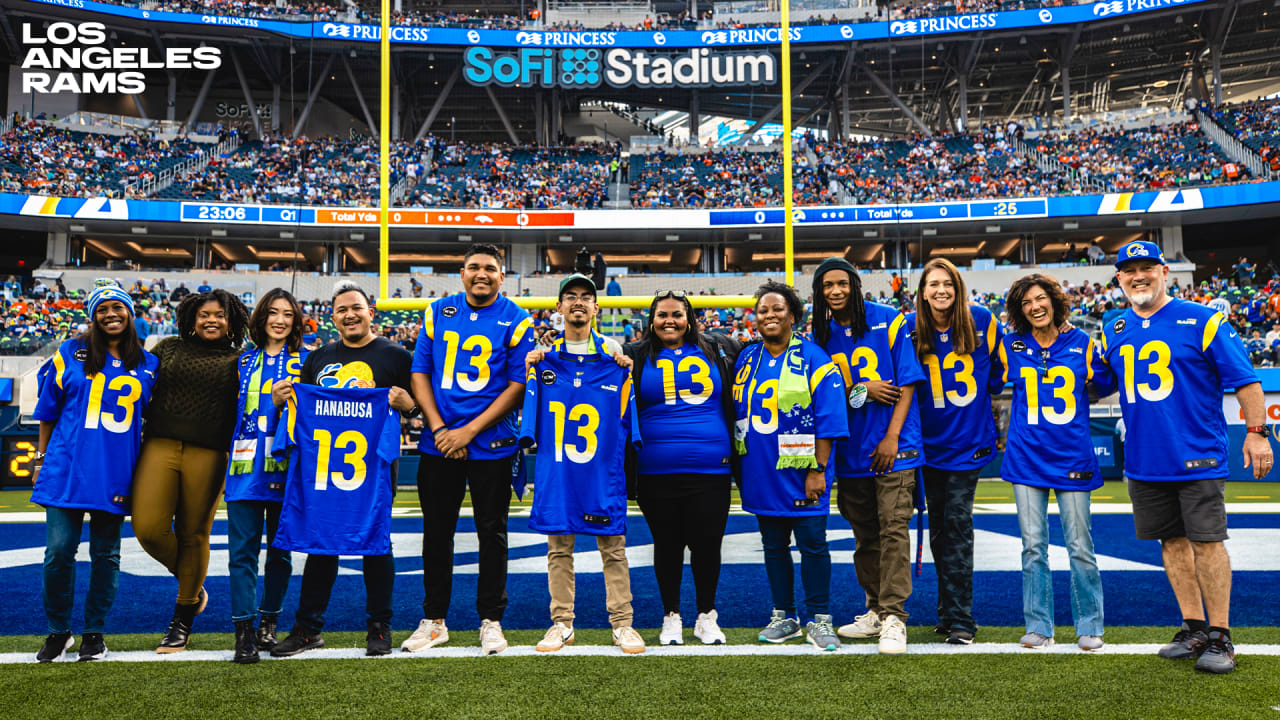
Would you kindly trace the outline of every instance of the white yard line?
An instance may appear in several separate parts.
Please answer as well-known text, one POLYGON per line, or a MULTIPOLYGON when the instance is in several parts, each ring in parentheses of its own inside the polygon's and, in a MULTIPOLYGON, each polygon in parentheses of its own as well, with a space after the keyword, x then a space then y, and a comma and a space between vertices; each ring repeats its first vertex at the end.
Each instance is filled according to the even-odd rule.
MULTIPOLYGON (((367 659, 379 661, 400 660, 429 660, 437 658, 503 658, 536 656, 545 657, 635 657, 646 658, 753 656, 763 657, 877 655, 878 651, 876 643, 847 644, 835 652, 825 652, 802 642, 780 645, 750 644, 709 646, 695 645, 650 647, 642 654, 626 655, 614 646, 596 645, 568 646, 555 653, 538 653, 533 646, 514 646, 497 656, 484 656, 479 647, 440 647, 414 654, 397 650, 387 656, 367 659)), ((1154 656, 1161 644, 1109 644, 1100 650, 1086 653, 1077 649, 1073 643, 1066 642, 1036 651, 1024 648, 1015 643, 976 643, 965 646, 955 646, 942 643, 912 644, 907 655, 985 655, 1002 654, 1031 656, 1042 655, 1121 655, 1154 656)), ((233 650, 191 650, 172 654, 160 654, 150 651, 110 652, 103 662, 184 662, 231 661, 233 650)), ((364 659, 364 650, 359 648, 324 648, 305 652, 291 658, 272 658, 266 653, 261 654, 264 660, 277 661, 364 659)), ((1237 653, 1244 656, 1280 656, 1280 644, 1245 644, 1236 646, 1237 653)), ((0 664, 34 663, 34 652, 28 653, 0 653, 0 664)), ((76 655, 69 653, 61 662, 76 661, 76 655)))

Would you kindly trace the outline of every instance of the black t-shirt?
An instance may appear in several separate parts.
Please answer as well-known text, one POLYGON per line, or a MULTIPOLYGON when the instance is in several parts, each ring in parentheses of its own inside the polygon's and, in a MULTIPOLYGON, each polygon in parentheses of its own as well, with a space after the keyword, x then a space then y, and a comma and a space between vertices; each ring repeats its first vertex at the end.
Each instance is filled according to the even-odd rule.
POLYGON ((411 393, 411 374, 412 355, 398 344, 381 337, 376 337, 369 344, 356 348, 350 347, 339 341, 325 345, 311 352, 304 363, 301 374, 300 382, 328 387, 387 387, 398 386, 411 393))

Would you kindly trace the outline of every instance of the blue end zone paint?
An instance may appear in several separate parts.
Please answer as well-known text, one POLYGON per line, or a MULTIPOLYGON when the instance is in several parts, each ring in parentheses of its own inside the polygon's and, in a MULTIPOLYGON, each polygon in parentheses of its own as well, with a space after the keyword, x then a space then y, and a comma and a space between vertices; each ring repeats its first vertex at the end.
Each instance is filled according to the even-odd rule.
MULTIPOLYGON (((1104 571, 1106 625, 1175 625, 1180 615, 1162 571, 1104 571)), ((108 621, 108 633, 162 632, 171 615, 176 582, 169 577, 143 577, 122 573, 117 601, 108 621)), ((763 564, 725 564, 721 577, 717 602, 722 625, 753 627, 765 623, 771 606, 763 564)), ((0 606, 0 634, 43 634, 47 631, 41 605, 39 564, 33 563, 0 570, 4 601, 0 606)), ((1020 571, 978 571, 975 576, 975 615, 980 625, 1022 626, 1020 571)), ((1236 571, 1232 597, 1233 626, 1280 626, 1280 606, 1274 602, 1274 589, 1280 582, 1280 572, 1236 571)), ((1095 547, 1100 555, 1160 566, 1159 544, 1136 540, 1129 515, 1095 515, 1093 519, 1095 547)), ((546 573, 511 573, 508 584, 510 602, 504 622, 507 628, 542 629, 549 623, 546 573)), ((832 606, 837 622, 847 622, 863 609, 863 593, 856 583, 851 562, 852 539, 833 540, 832 606)), ((339 576, 327 615, 327 630, 364 630, 364 585, 359 575, 339 576)), ((662 610, 651 566, 631 568, 636 626, 647 628, 659 626, 662 610)), ((600 574, 579 573, 576 624, 581 627, 608 627, 600 574)), ((421 616, 422 575, 399 575, 396 582, 393 625, 399 633, 414 627, 421 616)), ((219 574, 209 578, 210 603, 205 613, 196 620, 195 632, 228 632, 231 628, 227 576, 219 574)), ((480 623, 474 608, 476 575, 456 574, 449 624, 456 629, 473 630, 480 623)), ((932 625, 935 621, 936 581, 931 564, 926 564, 907 605, 911 625, 932 625)), ((37 523, 0 525, 0 558, 18 549, 44 546, 44 525, 37 523)), ((977 515, 974 522, 978 530, 1018 538, 1017 520, 1014 515, 977 515)), ((1054 572, 1056 623, 1071 625, 1068 572, 1054 572)), ((1232 529, 1278 528, 1280 515, 1231 515, 1232 529)), ((83 616, 82 603, 88 580, 88 564, 80 558, 73 625, 79 633, 83 616)), ((289 628, 298 599, 302 567, 296 567, 281 622, 289 628)), ((642 517, 629 518, 628 544, 634 547, 652 542, 642 517)), ((686 566, 681 609, 690 626, 696 614, 691 577, 686 566)), ((755 518, 735 515, 729 519, 728 533, 756 533, 755 518)), ((511 548, 510 559, 546 557, 544 544, 511 548)), ((420 533, 421 520, 410 517, 393 521, 394 533, 420 533)), ((397 557, 397 572, 422 570, 420 557, 397 557)), ((1056 518, 1051 520, 1051 545, 1064 544, 1056 518)), ((848 531, 848 525, 838 516, 830 517, 829 531, 848 531)), ((477 553, 458 553, 457 565, 476 563, 477 553)), ((524 518, 511 519, 512 533, 528 532, 524 518)), ((592 539, 580 537, 577 552, 595 551, 592 539)), ((342 566, 359 571, 359 558, 342 560, 342 566)), ((474 528, 470 519, 462 518, 458 529, 468 533, 474 528)), ((225 535, 226 523, 218 521, 213 535, 225 535)), ((797 569, 797 596, 802 600, 797 569)))

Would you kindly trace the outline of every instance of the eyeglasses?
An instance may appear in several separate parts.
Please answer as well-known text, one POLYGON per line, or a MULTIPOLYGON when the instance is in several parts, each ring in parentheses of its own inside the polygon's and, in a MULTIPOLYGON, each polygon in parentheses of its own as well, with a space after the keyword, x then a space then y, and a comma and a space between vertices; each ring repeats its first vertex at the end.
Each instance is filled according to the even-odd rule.
POLYGON ((687 292, 684 290, 659 290, 655 292, 655 299, 664 299, 668 298, 683 299, 687 298, 687 292))
POLYGON ((1050 355, 1050 349, 1040 349, 1040 364, 1037 369, 1040 376, 1045 377, 1049 371, 1048 362, 1050 355))

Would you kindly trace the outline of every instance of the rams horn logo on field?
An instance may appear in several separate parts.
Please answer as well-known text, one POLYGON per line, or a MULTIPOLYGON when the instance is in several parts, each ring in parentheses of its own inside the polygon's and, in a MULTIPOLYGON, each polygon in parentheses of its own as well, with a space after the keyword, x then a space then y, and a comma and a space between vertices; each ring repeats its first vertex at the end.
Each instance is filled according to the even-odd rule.
POLYGON ((450 318, 456 315, 458 310, 455 306, 447 306, 442 309, 441 313, 445 318, 450 318))
POLYGON ((557 377, 554 371, 550 369, 544 369, 541 373, 540 377, 543 384, 546 385, 551 385, 555 383, 557 377))
POLYGON ((1122 318, 1115 321, 1113 325, 1113 332, 1118 333, 1122 332, 1125 327, 1125 320, 1122 318))
POLYGON ((1011 345, 1012 350, 1017 353, 1022 352, 1026 350, 1026 344, 1021 340, 1014 340, 1011 345))
POLYGON ((75 360, 82 362, 86 361, 88 358, 88 352, 86 348, 81 348, 76 350, 73 356, 75 360))

